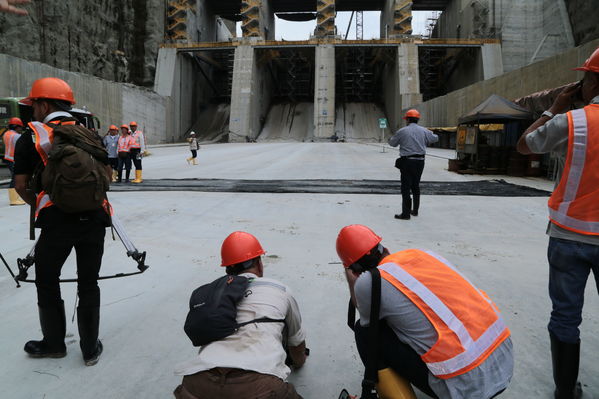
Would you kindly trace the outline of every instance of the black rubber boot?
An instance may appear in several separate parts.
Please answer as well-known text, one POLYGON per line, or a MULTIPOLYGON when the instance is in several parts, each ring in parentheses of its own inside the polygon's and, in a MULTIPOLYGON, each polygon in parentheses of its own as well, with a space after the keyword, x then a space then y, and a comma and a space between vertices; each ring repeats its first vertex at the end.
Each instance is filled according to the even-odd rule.
POLYGON ((130 170, 126 170, 125 179, 125 183, 129 183, 130 181, 130 170))
POLYGON ((412 209, 412 211, 410 212, 412 216, 418 216, 418 212, 420 203, 420 196, 418 195, 414 195, 412 209))
POLYGON ((80 346, 85 364, 88 366, 92 366, 97 363, 104 347, 99 339, 98 341, 100 313, 100 308, 99 307, 77 307, 77 318, 80 341, 80 346))
POLYGON ((31 357, 40 358, 61 358, 66 356, 66 346, 64 341, 66 332, 66 320, 64 306, 64 302, 52 307, 44 307, 38 306, 41 328, 44 338, 40 341, 29 341, 25 344, 24 349, 31 357))
POLYGON ((117 183, 121 183, 122 181, 122 170, 118 171, 117 183))
POLYGON ((554 382, 556 387, 555 392, 555 399, 578 399, 582 397, 582 389, 581 384, 577 382, 579 369, 580 341, 575 344, 561 342, 550 333, 554 382))

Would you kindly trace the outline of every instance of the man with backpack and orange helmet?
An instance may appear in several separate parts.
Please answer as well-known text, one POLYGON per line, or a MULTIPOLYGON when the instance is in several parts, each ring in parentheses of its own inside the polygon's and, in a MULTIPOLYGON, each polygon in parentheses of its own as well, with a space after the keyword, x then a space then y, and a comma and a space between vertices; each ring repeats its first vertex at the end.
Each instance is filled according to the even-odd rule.
POLYGON ((99 330, 100 290, 97 283, 104 247, 105 228, 111 225, 106 193, 110 179, 107 154, 96 135, 78 123, 69 112, 75 101, 71 87, 61 79, 49 77, 36 80, 33 84, 29 96, 21 103, 33 107, 33 121, 29 125, 34 134, 24 134, 17 142, 15 153, 15 169, 16 189, 26 202, 35 208, 35 226, 41 229, 41 234, 35 248, 35 280, 37 291, 39 316, 43 340, 26 342, 24 349, 31 357, 41 358, 45 357, 58 358, 66 356, 65 336, 66 332, 66 322, 64 306, 60 291, 59 280, 62 266, 74 247, 77 257, 78 291, 79 302, 77 317, 81 349, 85 364, 89 366, 96 364, 103 348, 98 336, 99 330), (74 144, 82 143, 86 149, 74 144))

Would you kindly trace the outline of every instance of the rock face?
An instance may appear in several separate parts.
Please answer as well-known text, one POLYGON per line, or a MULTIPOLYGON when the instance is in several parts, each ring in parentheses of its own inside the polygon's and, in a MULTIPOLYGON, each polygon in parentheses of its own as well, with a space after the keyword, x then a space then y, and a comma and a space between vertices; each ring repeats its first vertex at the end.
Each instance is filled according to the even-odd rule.
POLYGON ((28 8, 30 15, 23 17, 0 13, 0 53, 4 53, 33 61, 37 61, 70 71, 86 73, 102 78, 119 82, 127 82, 142 86, 153 86, 158 47, 164 38, 165 0, 97 0, 75 1, 53 0, 35 0, 28 8))
POLYGON ((596 2, 585 0, 566 0, 566 2, 572 26, 573 35, 577 46, 584 44, 592 40, 599 38, 599 25, 597 22, 599 19, 599 9, 596 2))

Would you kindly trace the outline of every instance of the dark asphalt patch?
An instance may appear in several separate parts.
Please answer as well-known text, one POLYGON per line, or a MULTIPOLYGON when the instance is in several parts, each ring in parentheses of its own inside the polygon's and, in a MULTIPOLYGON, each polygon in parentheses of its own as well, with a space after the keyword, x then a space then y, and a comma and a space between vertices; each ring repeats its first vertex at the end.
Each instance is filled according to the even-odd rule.
MULTIPOLYGON (((252 193, 302 193, 325 194, 386 194, 397 195, 401 193, 400 181, 391 180, 244 180, 222 179, 157 179, 155 180, 145 180, 140 184, 111 184, 111 191, 116 192, 141 191, 189 191, 212 192, 252 193)), ((471 196, 515 197, 544 197, 549 196, 550 192, 529 187, 508 183, 503 180, 486 180, 482 181, 456 182, 421 182, 421 195, 448 195, 471 196)))

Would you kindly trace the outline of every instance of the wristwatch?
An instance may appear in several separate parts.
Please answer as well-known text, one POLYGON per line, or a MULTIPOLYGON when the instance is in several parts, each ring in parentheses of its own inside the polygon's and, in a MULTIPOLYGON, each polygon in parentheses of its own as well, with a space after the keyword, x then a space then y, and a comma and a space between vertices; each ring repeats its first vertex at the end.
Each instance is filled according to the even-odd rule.
POLYGON ((551 112, 547 110, 542 113, 542 116, 545 116, 549 118, 550 119, 554 118, 555 115, 551 112))

